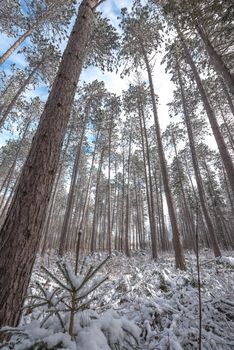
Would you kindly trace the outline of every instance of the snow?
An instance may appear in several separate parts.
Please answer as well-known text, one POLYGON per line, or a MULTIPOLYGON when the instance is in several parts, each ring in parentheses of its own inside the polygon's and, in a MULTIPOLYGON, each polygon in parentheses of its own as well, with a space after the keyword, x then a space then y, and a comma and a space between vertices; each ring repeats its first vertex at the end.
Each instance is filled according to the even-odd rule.
MULTIPOLYGON (((191 350, 198 349, 199 327, 199 312, 198 285, 196 267, 196 257, 189 251, 186 256, 187 271, 180 271, 175 269, 173 255, 166 253, 157 262, 150 260, 150 251, 145 254, 137 253, 130 259, 119 253, 115 253, 112 257, 92 279, 79 290, 77 296, 82 296, 83 291, 88 291, 101 280, 109 271, 109 279, 80 302, 88 305, 75 313, 73 336, 68 335, 70 315, 64 303, 62 307, 62 298, 69 302, 69 292, 61 290, 53 295, 53 291, 57 287, 55 281, 50 281, 43 271, 39 268, 41 261, 40 257, 34 269, 30 290, 30 294, 39 293, 36 282, 39 276, 47 295, 58 309, 64 324, 63 329, 56 313, 50 314, 47 320, 42 325, 42 321, 48 314, 48 306, 35 308, 32 313, 24 316, 20 327, 16 329, 11 339, 11 347, 7 345, 2 349, 25 350, 34 344, 43 341, 49 349, 54 349, 59 343, 59 349, 94 350, 136 349, 149 350, 191 350)), ((230 350, 234 348, 234 281, 233 274, 234 258, 232 252, 228 252, 224 257, 217 259, 212 258, 211 252, 200 252, 202 315, 202 350, 230 350)), ((72 284, 79 288, 90 266, 98 266, 106 255, 101 253, 87 256, 83 275, 75 276, 71 263, 66 265, 72 284)), ((52 256, 50 260, 50 270, 60 279, 59 271, 55 262, 57 256, 52 256)))
POLYGON ((233 267, 234 267, 234 258, 232 257, 221 257, 220 261, 228 264, 233 267))

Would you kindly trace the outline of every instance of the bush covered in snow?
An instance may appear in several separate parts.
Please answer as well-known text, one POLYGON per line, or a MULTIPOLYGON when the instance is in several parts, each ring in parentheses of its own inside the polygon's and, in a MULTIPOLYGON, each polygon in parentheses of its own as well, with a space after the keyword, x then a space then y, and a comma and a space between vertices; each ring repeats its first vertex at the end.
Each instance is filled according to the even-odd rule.
MULTIPOLYGON (((150 259, 150 254, 137 254, 130 259, 119 253, 115 253, 106 263, 102 264, 104 254, 94 254, 87 257, 84 266, 98 264, 97 268, 88 269, 76 276, 71 268, 72 264, 53 263, 53 257, 49 275, 46 267, 42 271, 35 267, 27 305, 21 326, 15 330, 10 343, 3 348, 4 350, 15 349, 41 349, 115 350, 126 349, 159 350, 193 350, 198 349, 199 328, 199 313, 198 286, 196 266, 196 257, 190 252, 187 256, 187 271, 179 271, 174 268, 174 256, 167 254, 156 262, 150 259), (80 298, 75 308, 72 333, 70 327, 72 297, 71 286, 77 290, 75 294, 80 298), (99 270, 105 270, 104 276, 99 270), (105 276, 109 270, 108 280, 105 276), (91 277, 87 277, 95 271, 91 277)), ((202 310, 202 350, 230 350, 234 348, 234 301, 233 257, 224 257, 220 259, 212 259, 207 251, 200 254, 202 310)))
POLYGON ((106 262, 108 257, 96 267, 92 266, 83 273, 84 263, 78 276, 74 272, 71 264, 66 262, 56 262, 56 267, 55 271, 51 271, 42 265, 41 270, 45 275, 39 275, 42 282, 34 281, 31 289, 35 292, 27 297, 29 301, 25 307, 26 311, 23 324, 16 328, 5 327, 1 330, 11 335, 11 339, 7 344, 0 346, 4 350, 34 350, 58 349, 79 350, 125 350, 138 348, 139 328, 125 317, 119 315, 115 310, 108 310, 98 313, 91 308, 91 304, 95 301, 97 306, 100 296, 97 289, 107 280, 107 275, 100 275, 99 271, 106 262))

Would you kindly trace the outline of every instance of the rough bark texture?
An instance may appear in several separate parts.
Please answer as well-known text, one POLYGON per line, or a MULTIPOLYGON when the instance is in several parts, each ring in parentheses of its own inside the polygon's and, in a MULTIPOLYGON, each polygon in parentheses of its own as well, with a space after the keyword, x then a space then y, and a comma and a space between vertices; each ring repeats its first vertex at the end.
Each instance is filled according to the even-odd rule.
POLYGON ((96 5, 98 1, 91 1, 83 0, 80 6, 77 18, 66 48, 55 80, 43 113, 27 159, 24 166, 7 216, 0 233, 0 326, 7 325, 16 326, 20 320, 21 308, 27 289, 41 236, 43 223, 45 219, 47 206, 48 205, 57 168, 60 149, 69 117, 77 85, 87 50, 87 45, 93 25, 94 17, 92 7, 96 5))

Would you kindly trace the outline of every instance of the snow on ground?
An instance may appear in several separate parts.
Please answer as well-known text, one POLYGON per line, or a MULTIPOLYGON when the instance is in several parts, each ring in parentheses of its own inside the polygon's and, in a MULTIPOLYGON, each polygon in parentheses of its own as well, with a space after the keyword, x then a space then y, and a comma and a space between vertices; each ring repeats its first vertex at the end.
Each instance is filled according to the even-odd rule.
MULTIPOLYGON (((97 266, 107 255, 99 253, 90 256, 86 256, 81 273, 77 278, 72 271, 72 257, 66 257, 68 278, 63 281, 64 287, 59 289, 56 279, 61 279, 61 272, 55 262, 55 256, 43 260, 39 258, 34 270, 29 294, 38 296, 36 301, 49 299, 51 304, 46 304, 33 308, 26 308, 26 312, 21 325, 12 339, 12 345, 4 345, 3 350, 15 349, 19 350, 33 349, 108 350, 132 349, 153 350, 189 350, 198 349, 199 327, 199 313, 198 286, 195 255, 190 252, 186 254, 187 271, 183 272, 175 269, 173 254, 163 253, 157 262, 151 260, 149 251, 134 254, 130 259, 119 253, 113 253, 112 257, 92 276, 86 281, 91 264, 97 266), (74 318, 74 329, 72 338, 68 333, 70 318, 67 308, 71 286, 75 286, 78 295, 84 306, 79 309, 74 318), (54 279, 39 268, 42 262, 55 277, 54 279), (108 272, 109 278, 97 288, 92 288, 101 282, 108 272), (43 287, 44 292, 38 292, 38 281, 43 287), (56 305, 57 311, 48 314, 56 305)), ((214 259, 207 249, 200 254, 202 313, 202 350, 230 350, 234 348, 234 254, 227 251, 221 259, 214 259)))

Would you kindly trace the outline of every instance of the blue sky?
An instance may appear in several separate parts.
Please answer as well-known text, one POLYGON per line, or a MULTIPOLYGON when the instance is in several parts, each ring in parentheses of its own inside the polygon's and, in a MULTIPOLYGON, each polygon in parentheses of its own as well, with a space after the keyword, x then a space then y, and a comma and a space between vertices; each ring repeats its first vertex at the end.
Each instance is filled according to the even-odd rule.
MULTIPOLYGON (((154 83, 156 92, 159 96, 159 102, 158 109, 161 127, 164 129, 169 121, 167 103, 171 101, 173 92, 173 85, 170 81, 170 76, 164 72, 164 67, 159 64, 163 56, 159 54, 156 57, 156 61, 154 67, 154 83)), ((83 81, 90 82, 96 79, 104 81, 108 90, 117 94, 120 95, 122 90, 127 89, 129 83, 134 82, 134 78, 130 76, 124 79, 120 78, 119 74, 107 72, 103 74, 98 68, 88 68, 82 72, 80 83, 81 85, 83 81)), ((120 13, 120 9, 123 7, 131 8, 131 0, 106 0, 99 8, 103 15, 109 18, 112 24, 116 27, 118 26, 118 22, 117 17, 120 13)), ((26 62, 23 56, 14 52, 9 59, 1 68, 5 70, 6 72, 9 71, 10 64, 15 63, 17 67, 22 68, 26 67, 26 62)), ((44 102, 47 97, 47 91, 42 85, 34 90, 29 88, 24 95, 28 99, 39 95, 44 102)), ((9 38, 4 34, 0 34, 0 40, 1 44, 0 49, 0 54, 6 51, 9 46, 13 43, 15 39, 9 38)), ((0 145, 3 144, 4 140, 10 137, 8 133, 3 132, 0 136, 0 145)), ((65 42, 61 44, 64 49, 66 44, 65 42)), ((144 77, 147 81, 147 77, 144 73, 144 77)))

